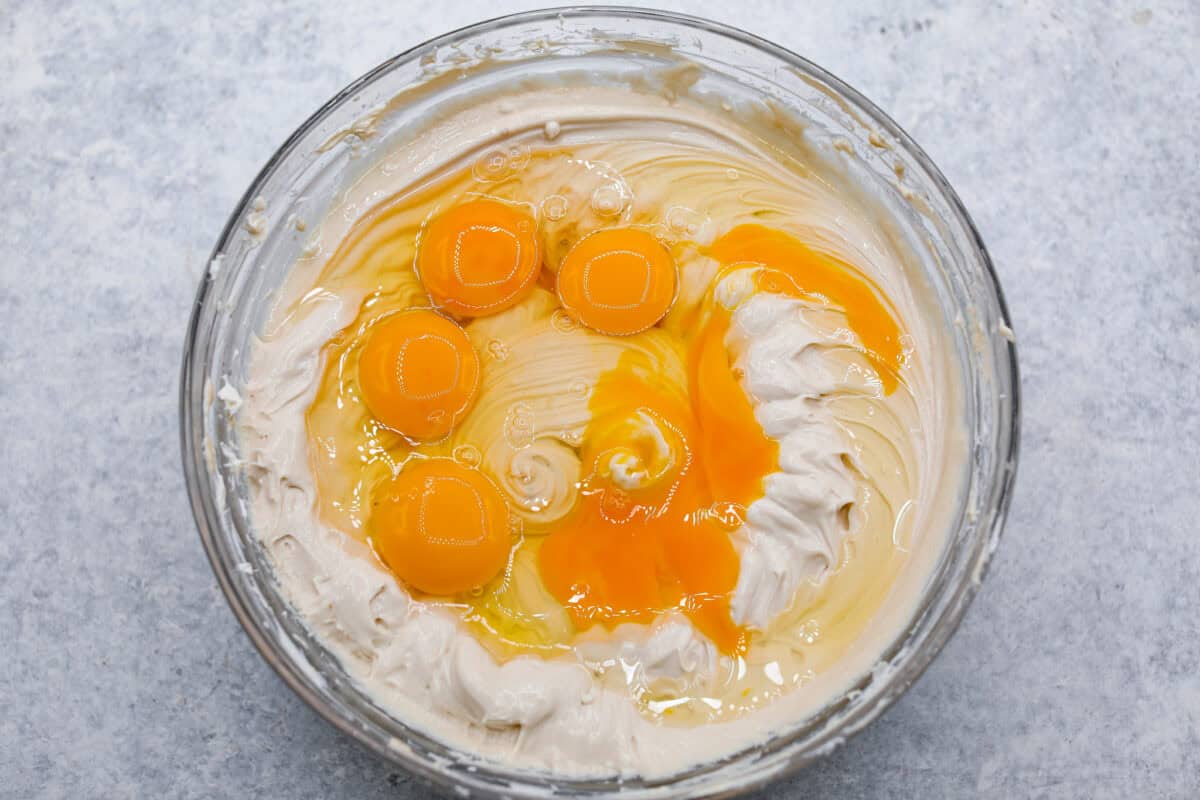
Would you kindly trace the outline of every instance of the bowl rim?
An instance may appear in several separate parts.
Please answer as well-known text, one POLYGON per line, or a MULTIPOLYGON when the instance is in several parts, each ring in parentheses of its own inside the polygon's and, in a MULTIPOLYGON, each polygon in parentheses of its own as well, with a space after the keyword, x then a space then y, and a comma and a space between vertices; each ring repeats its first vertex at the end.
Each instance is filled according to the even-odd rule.
MULTIPOLYGON (((699 16, 635 6, 581 5, 552 7, 497 16, 457 28, 413 46, 378 64, 334 94, 288 136, 256 174, 222 229, 208 261, 221 257, 264 185, 308 133, 382 74, 464 38, 516 25, 565 18, 631 18, 663 22, 714 34, 761 51, 818 79, 847 100, 895 139, 930 177, 958 223, 967 234, 973 258, 983 269, 985 290, 992 296, 999 322, 1012 332, 1011 316, 994 265, 975 224, 955 190, 923 149, 890 117, 851 85, 804 57, 756 34, 699 16)), ((214 284, 214 273, 205 270, 196 293, 185 338, 179 384, 180 439, 182 463, 192 513, 206 555, 228 605, 257 650, 284 683, 326 722, 377 756, 446 791, 462 785, 434 763, 384 745, 367 737, 312 690, 291 660, 274 647, 251 611, 243 590, 223 558, 212 528, 220 522, 210 518, 211 493, 203 444, 204 431, 190 412, 190 403, 207 378, 196 347, 204 310, 214 284)), ((854 736, 888 710, 922 676, 961 623, 988 570, 1009 510, 1018 466, 1021 423, 1021 388, 1015 338, 1009 335, 1003 349, 1008 358, 996 366, 997 374, 1007 370, 1007 399, 1011 412, 999 443, 990 488, 996 498, 987 530, 981 531, 983 545, 975 557, 970 580, 964 581, 950 596, 923 646, 904 664, 906 679, 874 700, 853 728, 829 744, 836 746, 854 736)), ((779 768, 748 777, 725 797, 750 791, 793 775, 815 759, 792 759, 779 768)), ((929 610, 928 598, 914 612, 912 626, 929 610)), ((694 797, 714 797, 701 787, 694 797)))

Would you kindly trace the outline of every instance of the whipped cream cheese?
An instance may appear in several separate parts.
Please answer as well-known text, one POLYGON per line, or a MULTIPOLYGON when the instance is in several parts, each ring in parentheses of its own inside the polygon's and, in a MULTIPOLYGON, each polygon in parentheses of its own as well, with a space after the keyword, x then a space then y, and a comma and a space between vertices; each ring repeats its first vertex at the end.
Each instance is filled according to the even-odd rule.
MULTIPOLYGON (((961 457, 958 384, 933 300, 918 282, 910 253, 876 205, 778 120, 778 111, 737 119, 687 94, 695 77, 690 66, 669 87, 595 86, 579 80, 498 88, 430 121, 427 135, 397 143, 365 169, 314 229, 308 253, 290 272, 250 356, 249 378, 240 388, 224 384, 218 396, 237 417, 255 532, 272 558, 281 588, 309 625, 374 701, 396 717, 468 752, 514 766, 574 775, 665 775, 754 746, 819 710, 869 670, 908 619, 945 540, 961 457), (704 245, 757 211, 861 271, 885 294, 906 335, 905 364, 897 391, 884 395, 841 310, 819 301, 761 292, 737 269, 720 278, 714 297, 733 313, 725 345, 764 432, 779 444, 779 466, 732 535, 741 565, 731 608, 733 619, 758 635, 745 659, 724 655, 680 613, 664 614, 652 624, 584 631, 567 653, 498 655, 451 609, 411 597, 361 540, 322 516, 305 418, 321 384, 327 343, 354 321, 370 290, 339 270, 337 245, 373 204, 471 156, 476 180, 529 172, 528 184, 546 190, 538 201, 551 264, 562 258, 566 239, 617 220, 656 220, 666 235, 704 245), (529 156, 552 142, 573 152, 567 172, 529 156), (685 695, 716 704, 676 715, 668 714, 685 695), (743 699, 725 696, 734 685, 743 699)), ((528 405, 556 435, 490 444, 478 458, 530 526, 550 526, 573 508, 579 466, 570 446, 586 425, 587 391, 575 397, 529 395, 528 405)), ((465 326, 477 349, 487 355, 496 331, 518 319, 567 328, 537 293, 527 304, 465 326)), ((681 264, 678 304, 696 306, 719 271, 700 247, 681 264)), ((500 370, 484 383, 479 409, 506 379, 500 370)), ((634 483, 639 477, 617 462, 613 474, 634 483)), ((660 355, 665 370, 683 370, 669 355, 660 355)), ((617 358, 596 350, 590 357, 610 364, 617 358)), ((498 397, 532 389, 508 385, 498 397)))

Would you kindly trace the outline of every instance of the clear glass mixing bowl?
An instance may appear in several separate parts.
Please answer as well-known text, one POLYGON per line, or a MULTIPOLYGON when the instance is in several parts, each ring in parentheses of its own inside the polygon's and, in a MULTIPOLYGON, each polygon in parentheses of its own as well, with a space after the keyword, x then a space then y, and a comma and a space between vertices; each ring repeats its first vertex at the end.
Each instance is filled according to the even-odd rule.
POLYGON ((181 384, 181 433, 184 469, 196 523, 222 590, 256 647, 288 685, 328 721, 381 756, 445 789, 482 797, 579 797, 618 792, 631 798, 731 796, 778 778, 826 754, 883 712, 921 674, 955 629, 976 591, 999 537, 1016 469, 1019 415, 1016 353, 1000 288, 978 233, 952 189, 923 152, 894 122, 852 88, 817 66, 769 42, 717 23, 654 11, 612 8, 551 9, 488 21, 434 39, 388 61, 350 85, 314 114, 279 148, 246 192, 221 234, 197 297, 187 337, 181 384), (883 663, 823 710, 766 743, 663 781, 554 779, 477 762, 391 717, 361 691, 285 600, 247 518, 245 478, 225 453, 237 451, 236 430, 213 396, 227 375, 235 385, 244 378, 250 337, 263 322, 269 291, 278 286, 305 243, 290 216, 314 220, 378 148, 415 130, 435 105, 473 86, 559 68, 598 70, 661 66, 665 47, 705 67, 699 86, 773 99, 805 122, 806 136, 853 154, 847 167, 895 213, 897 223, 924 247, 920 257, 941 305, 964 377, 970 472, 950 537, 915 615, 880 658, 883 663), (405 101, 404 91, 484 56, 488 67, 405 101))

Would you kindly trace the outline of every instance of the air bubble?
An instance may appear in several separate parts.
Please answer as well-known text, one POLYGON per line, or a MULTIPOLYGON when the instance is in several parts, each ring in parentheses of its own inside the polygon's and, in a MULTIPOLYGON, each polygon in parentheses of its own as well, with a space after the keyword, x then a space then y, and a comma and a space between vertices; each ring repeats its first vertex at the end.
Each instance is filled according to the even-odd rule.
POLYGON ((611 182, 602 185, 594 191, 591 200, 591 208, 599 215, 609 217, 620 216, 625 210, 631 198, 629 190, 622 183, 611 182))
POLYGON ((500 362, 507 360, 510 355, 510 349, 505 343, 494 338, 487 343, 487 350, 493 359, 500 362))
POLYGON ((543 213, 548 220, 557 221, 565 217, 568 210, 569 204, 567 198, 560 194, 555 194, 547 197, 542 201, 541 207, 543 213))
POLYGON ((559 308, 554 311, 551 317, 552 326, 558 331, 562 333, 571 333, 577 329, 578 324, 572 316, 563 309, 559 308))
POLYGON ((515 172, 525 168, 529 163, 531 155, 530 149, 528 146, 520 144, 514 144, 509 146, 506 152, 511 167, 515 172))
POLYGON ((519 449, 529 446, 533 442, 535 431, 533 414, 532 410, 526 403, 516 403, 508 411, 504 424, 504 434, 509 443, 515 448, 519 449))
POLYGON ((506 147, 489 149, 476 160, 471 172, 477 180, 484 182, 493 182, 505 179, 525 168, 528 164, 530 159, 530 151, 527 146, 519 144, 513 144, 506 147))
POLYGON ((481 454, 478 448, 470 444, 456 446, 452 452, 452 459, 465 466, 472 467, 477 467, 481 462, 481 454))
POLYGON ((503 151, 493 150, 486 153, 476 161, 473 170, 475 177, 481 180, 498 180, 506 175, 509 166, 507 157, 503 151))
POLYGON ((690 208, 682 206, 672 206, 666 213, 666 227, 673 236, 682 236, 695 237, 708 221, 707 217, 690 208))

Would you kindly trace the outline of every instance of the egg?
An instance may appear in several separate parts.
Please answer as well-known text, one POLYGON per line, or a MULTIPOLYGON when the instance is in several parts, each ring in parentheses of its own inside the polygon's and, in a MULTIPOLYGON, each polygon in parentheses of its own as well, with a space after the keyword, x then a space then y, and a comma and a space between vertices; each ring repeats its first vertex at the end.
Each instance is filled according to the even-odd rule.
POLYGON ((478 199, 457 205, 434 217, 421 234, 417 252, 416 269, 422 283, 434 304, 447 312, 464 317, 477 317, 496 313, 517 304, 534 285, 541 267, 541 254, 534 217, 522 207, 488 199, 478 199))
POLYGON ((498 488, 477 470, 445 458, 414 459, 377 491, 370 527, 370 542, 384 563, 409 586, 427 594, 452 596, 484 585, 504 569, 511 547, 506 503, 498 488))
POLYGON ((714 497, 728 506, 733 506, 742 511, 762 495, 762 479, 777 468, 779 444, 767 436, 756 419, 749 398, 738 383, 729 360, 724 341, 730 322, 729 312, 718 307, 701 329, 692 348, 690 363, 690 393, 696 416, 699 421, 695 444, 701 465, 714 497))
POLYGON ((412 440, 427 441, 443 438, 466 411, 475 396, 479 379, 479 360, 462 328, 439 314, 426 310, 410 310, 388 317, 372 327, 359 360, 358 377, 363 397, 372 414, 386 426, 412 440))
POLYGON ((326 271, 367 285, 358 319, 330 343, 322 386, 308 415, 322 504, 338 512, 323 515, 370 545, 378 559, 408 591, 445 602, 477 629, 480 640, 501 655, 568 647, 580 636, 604 636, 625 624, 648 625, 664 614, 682 614, 723 654, 743 657, 753 645, 754 633, 734 621, 731 605, 741 566, 733 536, 780 463, 780 444, 765 433, 726 348, 735 306, 756 292, 784 294, 838 307, 886 392, 896 387, 902 360, 900 328, 880 292, 852 268, 784 231, 748 221, 702 241, 667 220, 668 211, 629 197, 616 214, 594 214, 562 178, 590 174, 593 163, 557 150, 532 153, 525 174, 485 181, 468 170, 366 217, 326 271))
POLYGON ((648 623, 665 611, 679 609, 725 653, 744 653, 748 636, 730 619, 729 598, 737 582, 738 559, 727 530, 711 512, 713 497, 693 448, 699 433, 698 422, 687 403, 657 381, 651 365, 624 357, 617 367, 603 375, 592 396, 593 419, 585 434, 581 457, 588 472, 587 489, 574 516, 547 537, 540 552, 540 573, 551 593, 563 603, 581 630, 598 623, 611 627, 622 622, 648 623))
POLYGON ((676 272, 671 253, 649 232, 634 228, 610 228, 596 231, 579 241, 568 253, 560 267, 557 277, 558 294, 565 308, 591 329, 610 335, 628 335, 648 329, 661 320, 669 309, 676 293, 676 272))
POLYGON ((765 291, 803 297, 819 297, 844 310, 847 322, 862 343, 865 355, 875 368, 885 391, 890 393, 897 385, 899 367, 903 358, 899 326, 893 313, 885 304, 882 292, 851 266, 815 249, 788 233, 756 224, 744 224, 735 227, 714 242, 710 250, 712 256, 725 265, 750 264, 759 267, 759 287, 765 291))

